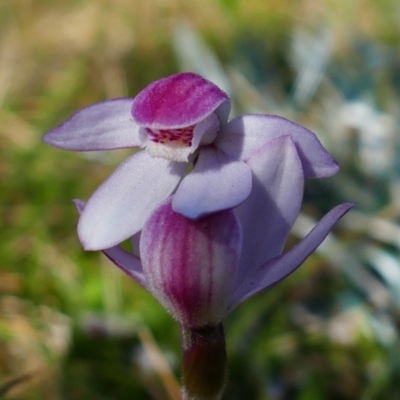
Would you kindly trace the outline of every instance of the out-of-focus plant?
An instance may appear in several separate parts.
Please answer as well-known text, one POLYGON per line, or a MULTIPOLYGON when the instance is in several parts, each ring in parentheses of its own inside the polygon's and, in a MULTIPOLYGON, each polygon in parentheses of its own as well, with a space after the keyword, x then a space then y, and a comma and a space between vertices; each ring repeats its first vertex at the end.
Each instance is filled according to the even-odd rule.
POLYGON ((298 272, 266 293, 248 300, 227 318, 230 381, 225 398, 270 398, 399 399, 399 327, 398 306, 400 230, 399 225, 399 135, 398 2, 368 0, 361 2, 336 1, 284 0, 278 2, 193 0, 189 3, 151 0, 145 2, 125 0, 87 1, 0 1, 0 220, 0 386, 7 389, 6 396, 19 399, 106 398, 165 399, 166 394, 160 382, 171 381, 171 372, 178 376, 179 337, 173 321, 147 292, 109 266, 109 261, 99 254, 82 252, 75 238, 75 211, 68 199, 75 197, 86 198, 121 160, 131 155, 131 150, 72 154, 58 152, 40 144, 40 135, 80 107, 104 99, 137 93, 145 84, 180 70, 197 72, 219 85, 232 99, 233 115, 266 112, 285 116, 310 128, 341 164, 341 173, 329 179, 306 181, 303 208, 287 240, 287 248, 297 243, 333 205, 348 199, 357 202, 357 211, 341 220, 325 242, 298 272), (149 326, 158 346, 158 357, 149 357, 148 346, 141 327, 149 326), (81 179, 81 172, 90 169, 90 179, 81 179), (19 379, 27 372, 32 379, 19 379))

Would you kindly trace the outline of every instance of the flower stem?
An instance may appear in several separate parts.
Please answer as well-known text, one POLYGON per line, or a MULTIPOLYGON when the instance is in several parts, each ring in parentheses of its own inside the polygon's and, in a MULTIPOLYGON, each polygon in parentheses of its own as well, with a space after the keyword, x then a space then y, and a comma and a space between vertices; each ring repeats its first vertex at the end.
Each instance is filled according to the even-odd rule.
POLYGON ((227 372, 227 355, 226 351, 224 329, 222 323, 214 327, 205 327, 193 329, 182 327, 183 366, 183 389, 182 400, 220 400, 225 385, 227 372))

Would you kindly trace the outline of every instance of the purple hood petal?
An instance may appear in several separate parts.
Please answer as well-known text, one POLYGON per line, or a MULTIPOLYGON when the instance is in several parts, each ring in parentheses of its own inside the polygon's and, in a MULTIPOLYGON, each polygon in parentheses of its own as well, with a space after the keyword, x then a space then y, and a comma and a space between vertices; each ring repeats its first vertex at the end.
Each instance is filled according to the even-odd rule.
POLYGON ((186 127, 194 125, 209 115, 224 103, 226 103, 221 110, 223 115, 219 115, 221 122, 224 123, 229 112, 230 104, 228 95, 212 83, 197 74, 191 73, 179 73, 152 83, 137 95, 133 103, 132 110, 132 114, 135 122, 139 125, 153 129, 174 129, 186 127))

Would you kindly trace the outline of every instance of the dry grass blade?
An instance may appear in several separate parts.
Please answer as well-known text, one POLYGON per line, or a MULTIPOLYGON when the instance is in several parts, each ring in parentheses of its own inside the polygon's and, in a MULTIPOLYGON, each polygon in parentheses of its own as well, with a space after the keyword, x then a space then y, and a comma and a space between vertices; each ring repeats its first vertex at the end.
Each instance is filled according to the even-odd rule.
POLYGON ((11 379, 7 382, 0 386, 0 395, 1 399, 4 396, 12 389, 16 386, 29 380, 34 376, 30 373, 26 373, 24 374, 11 379))
POLYGON ((148 330, 144 328, 142 328, 138 331, 138 335, 148 355, 150 361, 154 369, 159 376, 171 400, 181 400, 180 391, 180 387, 171 371, 169 366, 167 362, 161 352, 154 339, 148 330))

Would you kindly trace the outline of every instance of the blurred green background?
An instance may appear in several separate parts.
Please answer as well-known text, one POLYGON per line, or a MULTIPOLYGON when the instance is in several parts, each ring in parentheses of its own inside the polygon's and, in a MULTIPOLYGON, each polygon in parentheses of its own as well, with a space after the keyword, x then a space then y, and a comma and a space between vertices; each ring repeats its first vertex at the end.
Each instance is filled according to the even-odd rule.
POLYGON ((180 375, 180 338, 178 326, 149 294, 118 270, 99 253, 85 253, 79 245, 75 230, 78 216, 70 199, 86 199, 128 154, 127 150, 89 154, 71 153, 51 148, 41 142, 41 135, 82 106, 113 97, 133 96, 152 81, 182 70, 196 71, 223 87, 234 100, 234 115, 252 112, 279 114, 311 128, 343 167, 337 176, 324 180, 307 182, 303 211, 287 243, 292 247, 328 209, 343 201, 357 202, 357 207, 340 222, 321 248, 292 277, 236 309, 226 321, 230 373, 225 399, 285 400, 354 399, 400 399, 400 343, 398 332, 400 321, 399 206, 400 178, 398 122, 400 86, 400 2, 393 0, 189 0, 0 0, 0 397, 6 399, 35 400, 76 400, 176 399, 180 375))

